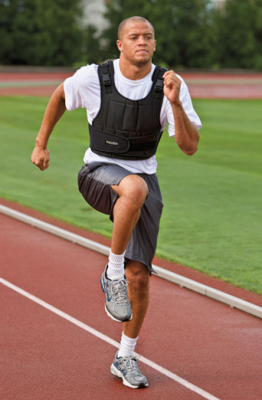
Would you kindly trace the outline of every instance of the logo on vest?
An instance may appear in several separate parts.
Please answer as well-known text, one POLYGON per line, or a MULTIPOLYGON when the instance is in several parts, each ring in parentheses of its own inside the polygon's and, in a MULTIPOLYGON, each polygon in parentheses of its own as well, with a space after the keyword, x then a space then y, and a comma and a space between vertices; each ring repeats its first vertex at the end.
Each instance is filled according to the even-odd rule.
POLYGON ((106 144, 111 145, 118 146, 118 142, 106 140, 106 144))

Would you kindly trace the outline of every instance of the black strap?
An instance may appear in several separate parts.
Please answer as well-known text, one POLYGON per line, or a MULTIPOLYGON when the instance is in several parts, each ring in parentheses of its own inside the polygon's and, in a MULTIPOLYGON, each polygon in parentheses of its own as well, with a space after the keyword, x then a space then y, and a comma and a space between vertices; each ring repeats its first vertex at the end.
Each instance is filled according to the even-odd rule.
POLYGON ((131 159, 133 160, 146 159, 150 157, 155 154, 156 150, 162 134, 162 132, 155 132, 148 136, 132 137, 127 138, 119 135, 102 131, 89 124, 90 144, 91 150, 97 154, 108 157, 120 159, 131 159))
POLYGON ((102 77, 104 88, 105 86, 106 93, 112 93, 111 85, 112 85, 111 77, 109 68, 109 64, 110 63, 106 62, 100 65, 102 77))
POLYGON ((89 123, 90 145, 92 151, 98 150, 102 152, 120 153, 124 153, 128 152, 130 145, 129 140, 126 138, 112 134, 100 131, 94 127, 90 124, 89 123))
MULTIPOLYGON (((153 91, 154 92, 153 97, 157 99, 159 99, 161 96, 163 89, 164 82, 163 76, 167 69, 162 67, 156 66, 155 70, 152 76, 152 80, 156 82, 155 83, 153 91)), ((112 93, 111 84, 112 86, 112 73, 110 73, 109 62, 105 62, 105 63, 100 64, 101 71, 103 83, 104 87, 105 87, 106 93, 112 93)))
POLYGON ((104 86, 109 86, 111 85, 111 81, 109 73, 108 62, 101 64, 102 77, 104 86))
POLYGON ((154 92, 153 97, 157 99, 159 99, 161 96, 163 90, 164 80, 163 76, 167 69, 160 67, 156 67, 152 79, 156 80, 154 88, 154 92))

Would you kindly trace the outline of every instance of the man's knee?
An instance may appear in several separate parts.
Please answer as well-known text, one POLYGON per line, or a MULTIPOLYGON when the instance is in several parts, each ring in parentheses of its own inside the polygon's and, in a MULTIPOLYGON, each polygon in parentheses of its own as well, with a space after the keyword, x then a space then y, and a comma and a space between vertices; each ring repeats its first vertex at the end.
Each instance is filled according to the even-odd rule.
POLYGON ((140 292, 147 292, 147 291, 149 287, 149 277, 142 276, 138 275, 140 276, 134 276, 130 282, 131 288, 133 290, 140 292))
POLYGON ((129 282, 130 289, 136 291, 142 292, 146 292, 148 290, 149 286, 150 276, 149 271, 145 265, 139 262, 134 261, 130 260, 131 261, 127 262, 126 269, 126 273, 127 279, 129 282))
POLYGON ((132 207, 137 208, 141 208, 145 201, 148 194, 148 188, 147 184, 144 179, 137 175, 128 175, 122 180, 118 186, 114 185, 112 187, 119 195, 119 197, 125 198, 125 201, 132 207))

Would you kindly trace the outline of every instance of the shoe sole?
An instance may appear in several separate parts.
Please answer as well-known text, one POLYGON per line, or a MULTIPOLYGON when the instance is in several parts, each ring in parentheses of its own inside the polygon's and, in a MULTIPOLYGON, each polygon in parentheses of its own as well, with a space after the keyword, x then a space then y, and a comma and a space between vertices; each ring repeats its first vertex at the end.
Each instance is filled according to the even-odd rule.
POLYGON ((144 384, 141 383, 140 385, 131 385, 125 378, 119 370, 112 364, 110 368, 110 372, 115 376, 118 378, 122 379, 123 384, 128 387, 135 389, 139 388, 143 388, 148 387, 148 383, 144 384))
MULTIPOLYGON (((133 314, 131 314, 131 317, 129 319, 121 320, 118 319, 113 316, 112 315, 108 310, 106 306, 106 301, 105 303, 105 310, 107 314, 110 318, 116 322, 123 323, 123 322, 127 322, 132 320, 133 314)), ((101 277, 100 282, 102 291, 105 293, 105 291, 103 287, 102 280, 102 279, 101 277)))

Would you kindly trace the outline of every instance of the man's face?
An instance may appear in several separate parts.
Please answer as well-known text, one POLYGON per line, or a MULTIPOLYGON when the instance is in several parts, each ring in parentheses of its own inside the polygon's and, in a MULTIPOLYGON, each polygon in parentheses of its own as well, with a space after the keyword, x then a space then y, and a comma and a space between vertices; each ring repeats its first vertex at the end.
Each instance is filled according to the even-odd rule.
POLYGON ((156 46, 156 42, 154 39, 154 32, 150 24, 143 22, 127 22, 123 30, 121 40, 117 40, 117 44, 118 48, 121 53, 121 57, 125 59, 134 65, 141 66, 146 64, 151 61, 156 46))

